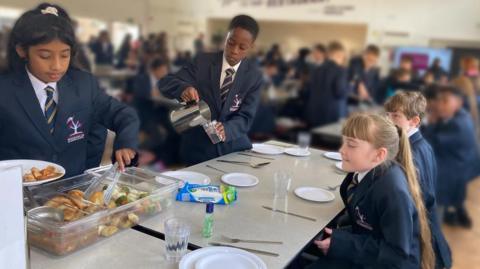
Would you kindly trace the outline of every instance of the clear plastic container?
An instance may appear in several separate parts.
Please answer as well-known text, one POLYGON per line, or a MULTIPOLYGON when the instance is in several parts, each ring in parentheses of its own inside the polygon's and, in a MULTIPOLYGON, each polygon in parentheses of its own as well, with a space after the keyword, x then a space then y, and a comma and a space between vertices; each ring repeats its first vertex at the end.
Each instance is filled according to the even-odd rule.
MULTIPOLYGON (((81 216, 70 221, 60 222, 54 222, 50 220, 41 218, 34 214, 28 214, 28 238, 29 244, 55 255, 65 255, 90 245, 104 238, 112 236, 122 230, 127 229, 141 222, 150 216, 158 214, 164 211, 172 204, 174 191, 178 188, 178 182, 171 180, 160 179, 157 173, 137 168, 129 168, 121 175, 118 182, 118 188, 128 187, 131 193, 144 192, 149 193, 138 196, 138 200, 126 200, 124 204, 118 204, 110 208, 103 206, 92 209, 95 205, 86 200, 82 200, 88 210, 84 209, 81 216)), ((48 183, 31 189, 34 199, 39 205, 43 205, 55 197, 64 196, 71 190, 78 190, 85 191, 92 179, 105 171, 110 167, 102 167, 87 172, 78 176, 48 183)), ((105 185, 112 180, 107 178, 105 185)), ((26 209, 31 209, 27 202, 26 209)))

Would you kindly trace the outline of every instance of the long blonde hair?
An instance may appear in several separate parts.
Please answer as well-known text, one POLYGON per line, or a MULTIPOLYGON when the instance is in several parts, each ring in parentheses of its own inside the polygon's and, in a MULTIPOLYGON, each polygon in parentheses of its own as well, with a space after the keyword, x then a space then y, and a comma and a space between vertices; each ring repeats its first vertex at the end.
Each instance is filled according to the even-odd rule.
POLYGON ((396 161, 400 164, 406 175, 409 190, 417 210, 420 228, 421 265, 421 269, 434 269, 435 257, 432 247, 431 240, 431 234, 425 206, 423 201, 415 167, 413 161, 409 140, 405 132, 397 127, 388 119, 382 116, 373 114, 360 113, 352 115, 348 118, 343 127, 342 132, 344 136, 355 138, 369 142, 376 148, 383 147, 387 149, 387 155, 386 162, 396 161))

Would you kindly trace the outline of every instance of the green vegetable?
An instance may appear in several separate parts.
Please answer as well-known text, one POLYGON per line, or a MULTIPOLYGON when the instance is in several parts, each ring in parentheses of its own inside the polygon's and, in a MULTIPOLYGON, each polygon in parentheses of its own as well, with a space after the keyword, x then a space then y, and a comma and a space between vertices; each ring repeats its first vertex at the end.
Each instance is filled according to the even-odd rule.
POLYGON ((141 199, 148 196, 149 194, 145 192, 141 193, 140 193, 138 197, 138 199, 141 199))
POLYGON ((129 200, 130 201, 134 201, 138 200, 138 196, 132 193, 131 193, 127 195, 127 197, 129 200))
POLYGON ((115 200, 115 202, 117 205, 118 206, 124 205, 128 203, 129 203, 128 199, 126 195, 123 195, 121 196, 115 200))
POLYGON ((157 212, 157 207, 153 204, 151 204, 147 206, 146 211, 149 214, 153 214, 157 212))
POLYGON ((130 193, 130 189, 126 186, 122 186, 120 190, 120 192, 124 192, 128 195, 130 193))

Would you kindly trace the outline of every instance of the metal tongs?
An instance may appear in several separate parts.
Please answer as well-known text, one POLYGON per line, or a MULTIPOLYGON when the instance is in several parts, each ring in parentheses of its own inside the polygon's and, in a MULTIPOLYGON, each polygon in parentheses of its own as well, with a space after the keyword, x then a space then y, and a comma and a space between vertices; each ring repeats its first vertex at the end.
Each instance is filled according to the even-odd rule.
POLYGON ((120 174, 118 170, 118 163, 115 163, 111 168, 104 172, 105 173, 101 176, 94 178, 87 189, 84 194, 85 199, 89 199, 94 192, 97 191, 102 182, 103 181, 110 176, 113 178, 113 182, 109 185, 107 189, 104 193, 104 201, 107 205, 110 199, 112 191, 114 186, 118 180, 120 174), (108 202, 107 202, 106 198, 108 198, 108 202))

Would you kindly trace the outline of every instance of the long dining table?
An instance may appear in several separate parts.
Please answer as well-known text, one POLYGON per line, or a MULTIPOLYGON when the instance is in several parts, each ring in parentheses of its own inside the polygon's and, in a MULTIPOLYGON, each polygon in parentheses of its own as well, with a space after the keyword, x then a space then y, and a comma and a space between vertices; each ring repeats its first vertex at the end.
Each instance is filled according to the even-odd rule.
POLYGON ((312 138, 314 144, 322 145, 334 148, 338 148, 341 144, 342 136, 342 131, 343 121, 340 121, 314 128, 311 130, 312 138))
MULTIPOLYGON (((181 218, 190 225, 191 232, 189 240, 190 246, 197 248, 207 247, 214 242, 266 251, 279 254, 275 256, 257 254, 266 264, 268 268, 284 268, 316 237, 323 228, 343 210, 344 205, 339 195, 339 187, 345 175, 334 167, 335 161, 329 160, 323 156, 324 151, 310 148, 311 155, 307 157, 300 157, 283 154, 273 155, 262 155, 250 151, 244 152, 253 156, 247 156, 236 152, 189 167, 181 170, 197 172, 207 175, 215 185, 223 184, 221 178, 224 173, 240 172, 256 176, 260 181, 255 187, 237 187, 238 200, 228 205, 216 205, 214 211, 214 235, 209 238, 202 237, 202 226, 205 213, 205 204, 188 202, 175 201, 169 210, 164 214, 151 218, 140 225, 140 229, 156 236, 164 237, 164 221, 172 217, 181 218), (303 186, 325 188, 335 188, 332 192, 335 196, 334 200, 329 202, 313 202, 302 199, 294 194, 295 189, 303 186), (274 174, 279 171, 285 171, 291 174, 291 181, 286 198, 274 198, 274 174), (226 237, 233 238, 276 241, 281 241, 283 244, 243 243, 231 243, 226 237), (218 159, 230 161, 245 161, 254 163, 265 162, 271 163, 259 168, 221 162, 218 159), (263 206, 307 217, 308 219, 275 211, 265 209, 263 206), (214 167, 224 172, 212 169, 207 166, 214 167)), ((295 146, 277 141, 269 141, 265 143, 275 145, 284 148, 295 146)))

